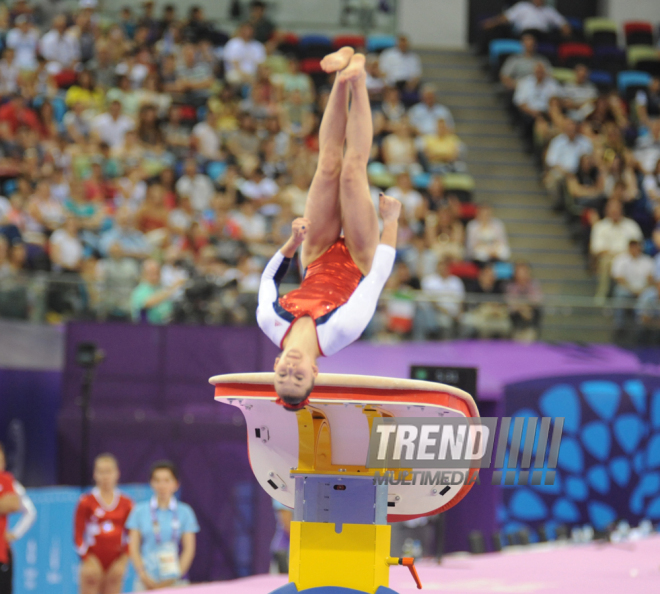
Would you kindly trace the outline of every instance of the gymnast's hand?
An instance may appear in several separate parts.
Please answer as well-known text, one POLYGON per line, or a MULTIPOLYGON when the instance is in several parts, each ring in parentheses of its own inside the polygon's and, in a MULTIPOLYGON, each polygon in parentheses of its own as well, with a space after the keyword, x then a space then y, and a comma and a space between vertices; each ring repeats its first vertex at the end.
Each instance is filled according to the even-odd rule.
POLYGON ((401 210, 401 202, 393 197, 387 196, 382 192, 380 195, 379 205, 380 215, 384 223, 393 222, 398 221, 401 210))
POLYGON ((309 219, 302 217, 295 219, 292 224, 292 237, 293 243, 297 246, 302 244, 308 232, 310 227, 310 223, 309 219))

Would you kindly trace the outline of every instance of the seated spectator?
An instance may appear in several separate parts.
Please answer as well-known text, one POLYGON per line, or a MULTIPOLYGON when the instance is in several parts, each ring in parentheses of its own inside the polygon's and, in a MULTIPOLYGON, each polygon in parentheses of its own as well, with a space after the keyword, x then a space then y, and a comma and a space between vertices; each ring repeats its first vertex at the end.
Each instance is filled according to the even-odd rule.
POLYGON ((282 107, 282 129, 290 136, 301 140, 309 136, 313 130, 316 121, 312 111, 311 106, 304 104, 302 94, 298 91, 293 91, 288 96, 282 107))
POLYGON ((41 125, 37 115, 35 111, 29 107, 23 95, 19 91, 11 96, 10 100, 0 107, 0 122, 5 123, 8 127, 8 132, 12 140, 15 136, 20 128, 26 127, 38 133, 40 131, 41 125))
POLYGON ((262 169, 257 167, 248 178, 239 182, 238 189, 244 197, 258 204, 260 208, 260 212, 266 216, 276 216, 280 209, 277 199, 279 191, 279 187, 273 179, 266 177, 262 169))
POLYGON ((521 40, 523 47, 523 52, 519 54, 512 54, 505 60, 500 71, 500 81, 505 88, 512 93, 515 91, 516 85, 521 79, 534 74, 534 69, 537 62, 541 62, 548 73, 552 70, 552 66, 546 57, 536 52, 537 45, 535 37, 530 33, 521 35, 521 40))
POLYGON ((188 21, 185 25, 183 31, 183 37, 190 42, 195 43, 199 43, 202 41, 207 40, 215 34, 211 23, 205 19, 203 8, 197 5, 190 8, 188 21))
POLYGON ((217 114, 208 108, 206 112, 205 120, 197 123, 192 130, 192 137, 196 143, 196 147, 200 155, 205 159, 210 161, 223 160, 223 155, 221 148, 221 140, 216 128, 217 114))
POLYGON ((276 26, 272 20, 266 16, 266 3, 259 0, 253 0, 250 5, 250 11, 248 21, 252 26, 254 33, 254 39, 265 46, 271 51, 276 49, 278 41, 276 26))
POLYGON ((416 317, 416 309, 415 294, 421 287, 419 279, 412 276, 405 262, 399 262, 394 268, 393 272, 385 287, 388 292, 388 297, 385 305, 384 318, 384 326, 388 333, 401 337, 411 337, 416 317))
POLYGON ((567 37, 572 33, 568 22, 554 7, 545 5, 545 0, 533 0, 529 1, 521 0, 499 15, 485 21, 482 26, 486 29, 493 28, 503 24, 509 24, 515 33, 519 35, 525 31, 532 30, 536 33, 548 34, 558 29, 563 36, 567 37))
POLYGON ((569 174, 566 179, 566 184, 568 193, 571 198, 574 205, 580 209, 587 208, 594 208, 600 212, 604 206, 605 196, 605 183, 603 172, 597 165, 592 154, 587 153, 581 156, 578 170, 573 174, 569 174))
POLYGON ((616 92, 600 95, 596 100, 594 110, 584 119, 595 134, 601 134, 607 124, 614 124, 621 129, 625 129, 628 125, 628 120, 623 102, 616 92))
POLYGON ((515 264, 513 280, 507 285, 506 298, 513 330, 513 339, 529 342, 537 339, 540 330, 541 310, 543 295, 540 283, 532 277, 531 266, 526 262, 520 261, 515 264))
POLYGON ((99 305, 103 319, 117 321, 126 321, 131 319, 131 295, 139 280, 139 268, 135 259, 125 256, 120 242, 116 241, 109 246, 106 258, 100 260, 97 265, 96 276, 97 281, 101 284, 100 299, 99 305))
POLYGON ((9 263, 9 243, 7 239, 4 235, 0 234, 0 282, 4 279, 10 276, 12 271, 11 267, 9 263))
POLYGON ((165 191, 163 186, 159 182, 155 181, 149 184, 144 202, 135 215, 135 221, 136 227, 140 232, 145 234, 147 240, 150 240, 149 234, 154 234, 153 236, 159 238, 163 237, 162 231, 167 229, 168 225, 170 208, 169 210, 165 203, 165 191))
POLYGON ((148 257, 152 251, 152 247, 148 242, 142 232, 136 228, 136 220, 135 216, 128 208, 124 207, 119 209, 116 214, 115 220, 112 228, 102 234, 99 243, 99 247, 101 254, 105 256, 109 255, 110 246, 117 245, 121 250, 121 257, 129 257, 137 259, 143 259, 148 257))
POLYGON ((292 183, 285 187, 282 191, 280 196, 283 204, 288 204, 294 217, 303 217, 311 180, 303 171, 294 170, 292 173, 292 183))
POLYGON ((444 258, 448 258, 454 261, 461 261, 464 255, 465 237, 465 231, 463 225, 454 214, 450 207, 446 206, 436 211, 430 211, 424 218, 424 228, 426 235, 429 250, 435 257, 439 261, 444 258))
POLYGON ((643 125, 648 127, 652 118, 656 118, 660 117, 660 76, 654 76, 651 80, 648 89, 642 89, 637 92, 635 99, 636 114, 639 122, 643 125))
POLYGON ((64 71, 68 71, 72 73, 75 66, 81 59, 81 50, 79 40, 72 31, 67 31, 67 17, 63 14, 57 14, 53 20, 51 28, 48 32, 44 34, 39 43, 39 50, 41 54, 48 62, 47 69, 53 74, 57 75, 64 71))
POLYGON ((131 85, 131 79, 124 74, 117 77, 117 85, 106 92, 106 103, 110 105, 117 100, 121 105, 122 113, 126 116, 133 118, 137 116, 140 106, 140 94, 131 85))
POLYGON ((461 333, 464 337, 473 338, 502 338, 508 336, 511 330, 511 322, 507 306, 503 300, 504 289, 501 282, 497 280, 495 272, 491 265, 486 265, 480 271, 476 280, 467 285, 468 293, 476 300, 467 306, 461 322, 461 333), (487 301, 487 297, 492 297, 494 301, 487 301))
POLYGON ((609 198, 614 194, 619 186, 622 190, 620 199, 627 204, 635 200, 639 197, 639 185, 634 160, 629 151, 624 151, 622 155, 618 155, 611 151, 606 151, 602 159, 604 167, 604 185, 605 193, 609 198))
POLYGON ((642 171, 645 173, 651 172, 660 158, 660 117, 650 121, 649 129, 645 130, 642 129, 640 134, 637 139, 634 155, 637 160, 642 171))
POLYGON ((280 100, 282 100, 294 91, 300 91, 304 104, 312 104, 315 99, 315 88, 312 80, 310 76, 300 71, 300 63, 297 57, 293 55, 287 58, 287 71, 284 73, 272 75, 272 82, 279 91, 280 100))
POLYGON ((55 270, 65 272, 79 272, 81 268, 83 259, 83 246, 79 238, 79 230, 76 218, 72 216, 67 216, 65 223, 62 227, 54 232, 50 238, 50 255, 51 261, 55 270))
POLYGON ((412 103, 417 100, 417 91, 419 87, 422 72, 421 61, 418 55, 410 50, 409 39, 404 35, 399 35, 397 41, 397 45, 385 50, 380 54, 379 63, 379 68, 384 77, 385 81, 388 86, 396 86, 403 91, 404 102, 412 103))
POLYGON ((223 55, 225 66, 225 78, 232 86, 240 86, 251 83, 255 77, 258 65, 265 61, 266 53, 263 44, 253 38, 254 31, 252 25, 246 22, 239 27, 235 36, 225 45, 223 55))
POLYGON ((413 222, 422 218, 424 210, 424 201, 422 196, 418 191, 414 189, 410 175, 406 172, 402 172, 397 177, 397 181, 396 185, 386 190, 386 194, 396 199, 402 203, 403 213, 409 222, 413 222))
POLYGON ((181 94, 184 102, 197 107, 204 105, 210 96, 213 83, 213 73, 211 69, 208 65, 201 61, 196 60, 196 49, 194 45, 190 44, 185 44, 182 49, 182 62, 176 71, 176 82, 172 91, 181 94))
POLYGON ((536 128, 537 135, 547 134, 547 127, 550 120, 551 99, 561 96, 561 90, 558 84, 548 73, 543 63, 537 62, 534 68, 534 74, 523 78, 518 81, 514 95, 513 101, 520 113, 524 132, 527 138, 531 139, 536 128))
POLYGON ((260 146, 260 142, 257 133, 256 122, 249 113, 241 113, 239 116, 239 128, 228 136, 226 145, 229 151, 237 160, 239 164, 254 158, 258 151, 260 146))
POLYGON ((544 183, 553 201, 554 208, 561 211, 565 206, 562 202, 564 185, 567 176, 577 174, 581 157, 593 153, 593 143, 586 137, 578 133, 577 123, 571 119, 565 119, 563 127, 563 133, 553 138, 549 145, 545 158, 546 170, 544 178, 544 183))
POLYGON ((652 172, 645 175, 643 181, 642 185, 647 197, 656 205, 660 205, 660 158, 656 163, 655 167, 652 172))
POLYGON ((103 91, 107 91, 115 85, 116 79, 116 65, 112 58, 112 54, 107 40, 101 40, 96 43, 94 58, 86 64, 86 69, 95 74, 96 81, 98 85, 103 91))
POLYGON ((641 244, 639 240, 631 240, 627 251, 618 254, 612 261, 611 276, 614 281, 613 296, 618 306, 614 311, 615 325, 616 331, 620 334, 626 323, 626 309, 621 308, 627 300, 637 299, 645 290, 653 284, 654 268, 655 268, 653 259, 643 253, 641 244))
POLYGON ((454 121, 449 109, 436 101, 436 90, 435 86, 427 83, 421 86, 421 102, 409 109, 408 116, 410 123, 419 134, 435 134, 437 130, 437 124, 438 120, 443 119, 450 130, 454 130, 454 121))
POLYGON ((179 195, 189 197, 193 207, 197 212, 201 212, 209 207, 211 200, 215 193, 215 189, 211 180, 206 174, 198 172, 197 165, 194 159, 187 159, 184 168, 184 174, 179 179, 176 184, 176 190, 179 195))
POLYGON ((384 91, 384 97, 379 109, 374 111, 373 117, 374 119, 374 135, 376 136, 394 132, 397 125, 406 119, 406 109, 400 98, 400 91, 395 87, 387 87, 384 91))
POLYGON ((387 165, 389 172, 395 175, 403 172, 416 173, 420 173, 422 168, 417 159, 417 151, 411 126, 405 118, 399 122, 394 124, 392 133, 387 135, 383 140, 381 149, 382 149, 383 162, 387 165))
POLYGON ((21 70, 15 58, 15 49, 6 46, 2 52, 2 58, 0 61, 0 97, 10 97, 18 91, 18 81, 21 70))
POLYGON ((561 99, 561 103, 563 108, 568 111, 568 116, 573 119, 580 121, 584 120, 594 109, 595 102, 599 94, 596 86, 589 80, 589 70, 585 64, 577 64, 574 69, 575 73, 575 81, 564 84, 561 99))
POLYGON ((636 320, 639 327, 639 334, 637 342, 643 344, 658 344, 660 341, 660 278, 656 277, 654 283, 649 287, 643 291, 638 300, 635 308, 636 320))
POLYGON ((66 105, 70 108, 77 103, 80 103, 85 111, 87 111, 86 118, 102 112, 105 102, 105 95, 102 89, 96 86, 94 79, 94 75, 88 70, 84 70, 78 73, 77 84, 72 85, 67 91, 65 98, 66 105))
POLYGON ((15 18, 15 27, 8 32, 5 39, 5 45, 15 51, 15 60, 16 64, 20 70, 25 70, 32 71, 36 69, 37 65, 36 57, 39 40, 39 35, 36 29, 32 25, 28 16, 23 13, 15 18))
POLYGON ((172 286, 166 289, 161 285, 161 270, 160 265, 156 260, 148 259, 142 263, 142 280, 131 293, 131 313, 134 321, 144 321, 154 324, 165 324, 169 322, 172 316, 173 308, 173 297, 186 282, 183 278, 172 286))
POLYGON ((640 227, 636 222, 623 216, 623 210, 621 202, 616 200, 609 200, 606 206, 606 217, 594 224, 592 228, 590 243, 590 252, 596 263, 598 278, 598 286, 596 294, 597 303, 603 303, 610 290, 610 275, 613 261, 616 256, 627 251, 631 240, 642 241, 643 237, 640 227))
POLYGON ((510 250, 506 231, 502 221, 493 217, 492 207, 483 203, 478 210, 477 217, 468 223, 466 230, 466 247, 467 257, 481 264, 496 261, 507 261, 510 257, 510 250))
POLYGON ((373 54, 368 54, 366 58, 365 68, 366 72, 366 84, 370 99, 372 103, 381 101, 383 97, 383 92, 386 87, 386 85, 379 67, 379 57, 373 54))
POLYGON ((122 114, 122 105, 119 100, 113 100, 110 104, 108 111, 97 116, 92 121, 92 131, 99 141, 107 143, 110 148, 121 147, 124 143, 125 136, 127 132, 134 129, 135 125, 134 121, 128 116, 122 114))
POLYGON ((437 128, 435 134, 426 134, 418 139, 418 148, 423 153, 428 170, 435 173, 444 173, 455 170, 455 164, 459 157, 461 146, 461 142, 457 135, 452 132, 444 119, 440 118, 437 121, 437 128))
POLYGON ((448 337, 453 337, 456 333, 457 326, 460 321, 465 293, 465 289, 461 279, 450 274, 450 259, 444 258, 437 264, 437 272, 426 275, 421 279, 421 285, 423 292, 433 301, 420 303, 419 308, 425 337, 437 336, 439 332, 448 337))
POLYGON ((246 242, 253 243, 260 243, 265 240, 267 232, 267 223, 266 219, 259 211, 259 204, 251 200, 247 200, 240 204, 237 210, 230 213, 230 222, 237 227, 239 232, 239 239, 246 242))

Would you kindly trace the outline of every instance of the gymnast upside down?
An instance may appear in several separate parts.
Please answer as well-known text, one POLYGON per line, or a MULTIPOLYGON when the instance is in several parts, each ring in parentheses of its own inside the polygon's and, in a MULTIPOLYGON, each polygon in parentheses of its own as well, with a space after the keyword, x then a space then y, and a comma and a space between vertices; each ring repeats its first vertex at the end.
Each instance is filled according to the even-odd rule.
POLYGON ((367 166, 373 137, 372 116, 366 84, 365 57, 346 47, 325 57, 321 64, 325 72, 337 74, 321 124, 319 161, 309 192, 303 217, 293 221, 291 237, 269 262, 261 277, 257 318, 261 330, 283 351, 275 360, 275 386, 279 403, 289 410, 297 410, 305 406, 318 372, 317 357, 332 355, 358 339, 373 316, 381 292, 392 270, 401 204, 393 198, 381 194, 379 208, 383 224, 382 235, 370 192, 367 174, 367 166), (297 249, 302 245, 301 262, 305 272, 299 288, 279 298, 279 285, 297 249))

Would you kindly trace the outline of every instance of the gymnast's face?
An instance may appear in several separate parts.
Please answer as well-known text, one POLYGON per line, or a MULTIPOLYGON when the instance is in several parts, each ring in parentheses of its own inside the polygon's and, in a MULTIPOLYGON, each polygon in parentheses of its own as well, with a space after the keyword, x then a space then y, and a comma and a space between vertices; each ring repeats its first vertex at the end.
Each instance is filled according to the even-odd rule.
POLYGON ((318 373, 318 369, 312 357, 298 349, 293 348, 283 350, 280 356, 276 358, 274 367, 275 375, 275 387, 277 394, 281 397, 297 398, 300 402, 305 396, 312 386, 314 379, 318 373))

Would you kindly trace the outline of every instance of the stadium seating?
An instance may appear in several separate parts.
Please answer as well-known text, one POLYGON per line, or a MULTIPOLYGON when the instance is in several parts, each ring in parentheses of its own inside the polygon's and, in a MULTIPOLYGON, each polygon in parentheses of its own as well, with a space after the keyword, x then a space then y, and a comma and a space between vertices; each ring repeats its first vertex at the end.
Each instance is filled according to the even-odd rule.
POLYGON ((496 39, 491 41, 489 47, 489 60, 492 67, 499 68, 503 62, 509 55, 522 53, 522 45, 520 41, 511 39, 496 39))
POLYGON ((653 27, 651 23, 643 21, 631 21, 624 23, 623 28, 627 47, 628 46, 635 45, 653 45, 653 27))
POLYGON ((471 175, 463 173, 448 173, 443 176, 444 186, 446 191, 454 194, 463 202, 467 202, 471 201, 475 186, 475 180, 471 175))
POLYGON ((366 40, 366 51, 371 52, 379 53, 386 49, 396 46, 396 37, 389 35, 375 35, 369 35, 366 40))
POLYGON ((557 52, 558 58, 558 62, 562 67, 572 68, 579 63, 583 63, 590 65, 594 54, 593 50, 589 44, 569 42, 560 45, 557 52))
POLYGON ((315 34, 313 35, 307 35, 300 38, 300 48, 301 56, 305 58, 322 58, 332 50, 332 42, 329 37, 322 35, 315 34))
POLYGON ((620 71, 626 69, 626 55, 625 51, 618 47, 612 46, 596 46, 594 49, 594 56, 592 60, 592 67, 595 69, 608 71, 615 76, 620 71))
POLYGON ((656 49, 650 46, 644 45, 634 45, 627 48, 627 62, 630 69, 647 72, 652 75, 660 75, 660 58, 656 49))
POLYGON ((552 75, 554 79, 563 84, 569 82, 574 82, 576 77, 574 70, 569 68, 552 68, 552 75))
POLYGON ((590 81, 597 86, 600 92, 606 92, 610 90, 614 87, 614 79, 613 75, 609 72, 602 70, 595 70, 590 73, 590 81))
POLYGON ((618 27, 616 22, 610 19, 598 17, 593 17, 585 20, 584 24, 585 38, 592 46, 616 46, 618 41, 618 27))
POLYGON ((363 35, 339 35, 334 38, 333 43, 333 48, 336 49, 347 46, 353 47, 355 49, 365 47, 366 39, 363 35))
POLYGON ((623 71, 618 74, 617 81, 617 88, 622 97, 628 101, 633 97, 637 90, 648 87, 651 80, 651 76, 648 73, 639 71, 623 71))

